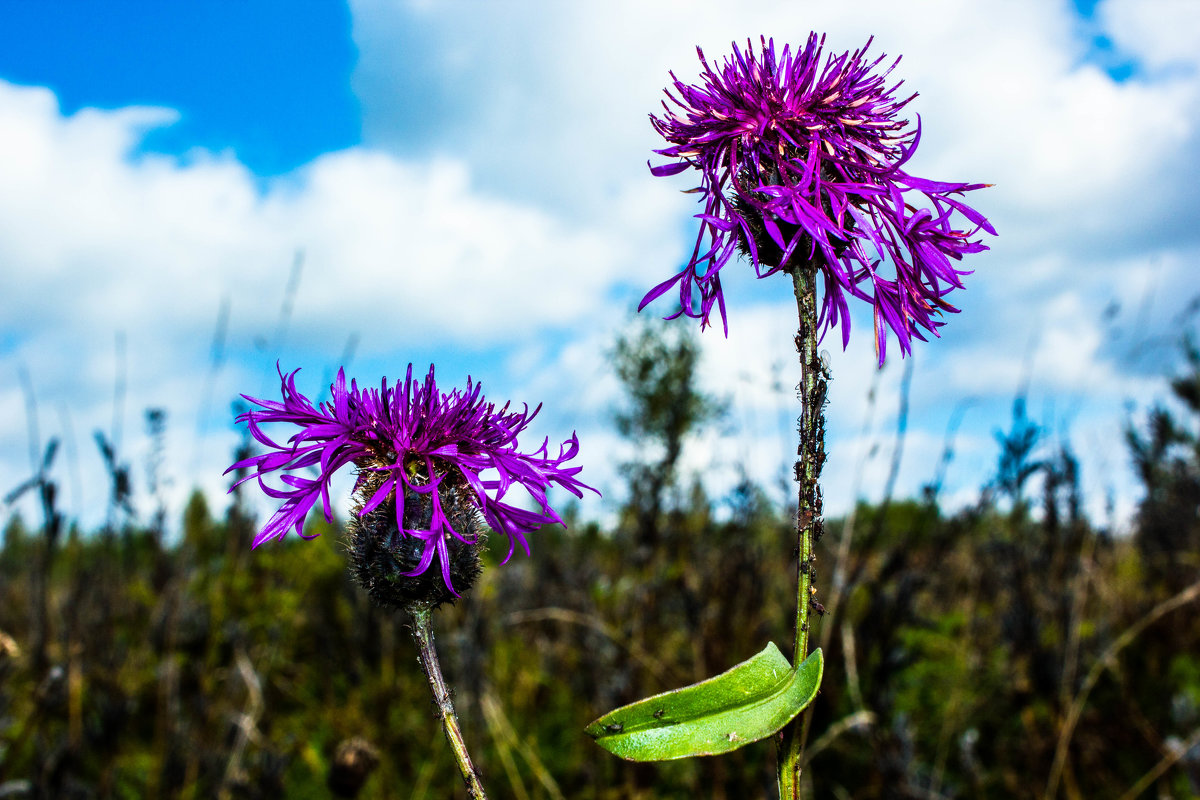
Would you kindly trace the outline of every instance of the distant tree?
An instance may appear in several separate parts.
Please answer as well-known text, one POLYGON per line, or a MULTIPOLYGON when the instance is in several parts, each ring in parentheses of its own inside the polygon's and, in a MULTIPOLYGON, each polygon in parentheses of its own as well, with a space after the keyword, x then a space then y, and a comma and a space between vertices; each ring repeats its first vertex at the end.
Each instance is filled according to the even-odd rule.
POLYGON ((1043 436, 1043 429, 1027 417, 1025 394, 1019 394, 1013 401, 1012 424, 1008 432, 997 430, 994 434, 1000 449, 996 478, 994 484, 998 490, 1009 497, 1017 509, 1024 504, 1023 489, 1028 479, 1046 466, 1032 457, 1043 436))
POLYGON ((196 489, 192 493, 184 510, 182 524, 182 543, 191 550, 192 556, 198 563, 205 564, 224 553, 225 544, 222 538, 222 533, 214 523, 205 495, 201 490, 196 489))
POLYGON ((20 514, 14 513, 9 518, 0 534, 0 574, 7 579, 14 579, 27 568, 33 552, 32 537, 20 514))
POLYGON ((698 384, 699 347, 690 333, 677 327, 669 330, 654 323, 644 323, 632 332, 619 338, 612 354, 615 371, 626 392, 629 406, 613 415, 618 431, 639 448, 640 459, 626 465, 630 495, 629 508, 634 512, 639 558, 644 559, 647 551, 656 545, 667 492, 678 484, 678 462, 687 438, 724 413, 725 404, 701 391, 698 384))
POLYGON ((110 534, 114 532, 118 526, 116 520, 118 511, 123 512, 126 523, 132 519, 134 512, 132 504, 133 492, 130 464, 121 462, 115 444, 102 431, 96 430, 93 435, 103 460, 110 479, 111 487, 109 502, 109 510, 105 531, 110 534))
POLYGON ((145 410, 146 433, 150 439, 150 448, 146 462, 146 489, 154 505, 150 526, 152 535, 156 543, 161 547, 166 522, 167 512, 164 491, 169 482, 164 473, 164 467, 166 455, 166 438, 167 412, 160 408, 149 408, 145 410))
POLYGON ((1165 582, 1170 589, 1177 590, 1193 581, 1199 566, 1195 554, 1200 551, 1200 441, 1197 431, 1200 427, 1200 350, 1190 338, 1182 344, 1189 371, 1171 380, 1172 393, 1182 404, 1188 417, 1181 420, 1164 405, 1158 404, 1150 410, 1142 429, 1131 422, 1126 425, 1126 434, 1134 464, 1146 493, 1138 509, 1135 539, 1150 580, 1165 582))

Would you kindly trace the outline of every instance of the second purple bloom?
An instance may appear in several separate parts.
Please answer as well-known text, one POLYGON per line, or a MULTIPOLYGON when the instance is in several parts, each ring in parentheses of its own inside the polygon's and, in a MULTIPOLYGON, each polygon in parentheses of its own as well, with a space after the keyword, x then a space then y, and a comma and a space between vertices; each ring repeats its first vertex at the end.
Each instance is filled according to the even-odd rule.
MULTIPOLYGON (((358 469, 351 536, 355 567, 361 582, 379 582, 381 587, 365 586, 377 601, 399 606, 419 597, 385 591, 382 583, 406 583, 398 578, 424 578, 434 565, 441 580, 425 592, 435 603, 457 596, 459 554, 466 546, 473 560, 480 540, 479 518, 495 532, 509 537, 508 558, 518 544, 528 554, 526 535, 546 524, 563 522, 547 500, 546 490, 555 483, 578 497, 589 487, 576 478, 581 467, 565 465, 578 454, 578 440, 574 434, 551 456, 548 439, 539 447, 522 451, 517 440, 540 409, 515 411, 486 402, 479 385, 468 379, 465 390, 440 391, 431 368, 423 381, 413 379, 411 364, 403 383, 390 387, 385 377, 378 389, 348 386, 341 370, 331 388, 331 401, 316 406, 295 388, 295 372, 281 376, 282 401, 245 397, 258 407, 237 418, 267 451, 230 467, 251 470, 240 482, 256 478, 265 494, 283 502, 255 539, 255 546, 293 531, 302 536, 306 515, 320 499, 326 520, 333 520, 329 488, 332 473, 351 463, 358 469), (263 428, 267 423, 289 423, 300 427, 285 443, 277 443, 263 428), (537 508, 528 511, 507 501, 513 486, 524 488, 537 508), (271 487, 263 478, 277 471, 281 487, 271 487), (380 571, 382 558, 392 569, 380 571), (302 474, 316 468, 315 478, 302 474)), ((465 580, 473 580, 470 558, 465 580)))

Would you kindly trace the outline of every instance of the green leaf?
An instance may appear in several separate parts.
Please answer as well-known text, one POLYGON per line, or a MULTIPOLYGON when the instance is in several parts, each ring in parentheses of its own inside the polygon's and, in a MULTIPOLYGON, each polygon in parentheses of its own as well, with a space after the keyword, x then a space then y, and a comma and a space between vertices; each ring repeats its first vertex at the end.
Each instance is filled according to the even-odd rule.
POLYGON ((650 697, 612 711, 593 722, 585 730, 601 747, 622 758, 633 761, 660 761, 729 752, 778 732, 815 698, 823 673, 823 656, 820 648, 816 650, 795 670, 774 643, 769 643, 763 650, 750 659, 719 675, 699 683, 650 697))

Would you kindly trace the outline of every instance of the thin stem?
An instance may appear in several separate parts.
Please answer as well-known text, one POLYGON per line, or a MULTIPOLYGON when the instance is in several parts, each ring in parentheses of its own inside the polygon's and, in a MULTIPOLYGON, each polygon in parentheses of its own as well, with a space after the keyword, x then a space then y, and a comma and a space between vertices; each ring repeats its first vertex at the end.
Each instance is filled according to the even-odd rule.
POLYGON ((1197 582, 1157 605, 1115 639, 1095 661, 1069 709, 1060 732, 1054 759, 1043 800, 1052 800, 1056 797, 1066 761, 1071 740, 1091 691, 1095 688, 1104 670, 1113 666, 1117 654, 1136 639, 1147 628, 1163 616, 1200 598, 1200 582, 1197 582))
MULTIPOLYGON (((791 270, 798 311, 799 326, 795 341, 801 367, 801 381, 797 388, 802 411, 798 422, 799 444, 794 474, 799 488, 796 524, 798 569, 797 602, 793 664, 798 665, 807 657, 810 632, 810 609, 824 612, 815 599, 813 580, 814 546, 823 530, 819 477, 825 459, 824 446, 825 425, 823 411, 828 377, 817 353, 816 270, 804 264, 791 270)), ((778 745, 779 787, 781 800, 795 800, 800 797, 800 778, 805 740, 802 734, 802 720, 798 717, 785 727, 778 745)))
POLYGON ((1119 800, 1134 800, 1141 795, 1157 780, 1200 743, 1200 729, 1196 729, 1187 741, 1175 747, 1132 787, 1120 796, 1119 800))
POLYGON ((474 800, 486 800, 486 794, 471 760, 456 716, 449 690, 444 679, 434 645, 431 621, 431 610, 427 605, 409 609, 413 620, 411 631, 417 646, 420 664, 429 683, 445 735, 460 769, 470 798, 474 800))

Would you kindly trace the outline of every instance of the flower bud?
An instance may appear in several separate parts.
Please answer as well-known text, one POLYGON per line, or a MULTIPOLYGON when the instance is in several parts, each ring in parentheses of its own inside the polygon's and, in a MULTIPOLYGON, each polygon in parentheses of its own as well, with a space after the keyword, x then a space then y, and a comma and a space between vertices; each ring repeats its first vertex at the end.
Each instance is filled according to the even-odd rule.
POLYGON ((411 531, 430 531, 433 526, 435 491, 419 493, 404 485, 403 532, 397 527, 395 493, 365 514, 360 513, 385 479, 387 472, 365 469, 361 473, 353 497, 355 503, 348 528, 351 575, 377 605, 386 608, 409 608, 419 605, 438 606, 469 590, 481 572, 480 552, 485 542, 482 520, 465 483, 454 484, 445 477, 435 492, 442 514, 458 537, 448 531, 434 534, 442 537, 446 555, 441 561, 448 574, 444 575, 421 564, 427 543, 411 531))

